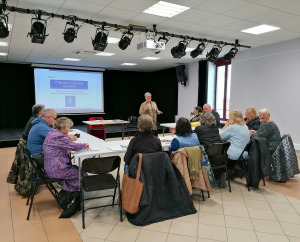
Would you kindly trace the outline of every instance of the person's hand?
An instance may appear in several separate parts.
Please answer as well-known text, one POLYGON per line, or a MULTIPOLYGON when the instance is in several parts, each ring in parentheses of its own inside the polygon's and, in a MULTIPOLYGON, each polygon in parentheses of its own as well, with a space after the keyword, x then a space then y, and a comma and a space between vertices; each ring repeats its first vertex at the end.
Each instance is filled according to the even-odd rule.
POLYGON ((147 104, 144 108, 144 111, 147 111, 149 109, 147 104))
POLYGON ((76 141, 77 140, 77 136, 69 134, 68 136, 70 137, 72 141, 76 141))
POLYGON ((249 134, 251 135, 256 133, 258 131, 253 130, 249 130, 249 134))
POLYGON ((221 129, 223 130, 229 126, 230 125, 229 120, 227 120, 223 128, 221 129))
POLYGON ((162 111, 158 111, 158 114, 163 114, 163 112, 162 111))
POLYGON ((87 143, 85 143, 86 148, 88 151, 89 147, 89 144, 87 143))

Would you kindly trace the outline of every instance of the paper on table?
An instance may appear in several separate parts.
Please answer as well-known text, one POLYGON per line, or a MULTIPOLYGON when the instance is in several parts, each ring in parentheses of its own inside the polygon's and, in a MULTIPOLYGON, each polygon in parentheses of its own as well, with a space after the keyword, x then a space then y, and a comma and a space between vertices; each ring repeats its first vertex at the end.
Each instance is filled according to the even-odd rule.
POLYGON ((114 145, 112 146, 108 146, 109 149, 115 151, 122 151, 127 149, 123 146, 121 145, 114 145))

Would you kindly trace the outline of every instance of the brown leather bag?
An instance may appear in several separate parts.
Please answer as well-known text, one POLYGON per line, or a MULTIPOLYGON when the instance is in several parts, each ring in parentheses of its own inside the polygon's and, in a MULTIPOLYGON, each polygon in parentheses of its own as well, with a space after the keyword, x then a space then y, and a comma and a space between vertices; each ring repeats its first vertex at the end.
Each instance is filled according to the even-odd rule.
POLYGON ((139 159, 138 168, 137 170, 136 179, 135 179, 131 177, 130 178, 128 174, 123 174, 123 178, 121 195, 122 207, 128 212, 133 214, 138 212, 139 210, 139 205, 144 184, 143 182, 139 181, 141 171, 142 159, 142 155, 143 154, 139 153, 139 159))

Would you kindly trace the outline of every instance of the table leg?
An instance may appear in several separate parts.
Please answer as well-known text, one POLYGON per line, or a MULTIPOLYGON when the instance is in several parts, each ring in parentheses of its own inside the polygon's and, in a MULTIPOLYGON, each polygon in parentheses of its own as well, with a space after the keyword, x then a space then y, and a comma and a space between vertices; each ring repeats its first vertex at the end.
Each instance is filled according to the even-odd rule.
POLYGON ((124 138, 124 124, 122 124, 122 141, 124 138))
POLYGON ((165 128, 167 128, 163 126, 163 135, 164 137, 165 128))

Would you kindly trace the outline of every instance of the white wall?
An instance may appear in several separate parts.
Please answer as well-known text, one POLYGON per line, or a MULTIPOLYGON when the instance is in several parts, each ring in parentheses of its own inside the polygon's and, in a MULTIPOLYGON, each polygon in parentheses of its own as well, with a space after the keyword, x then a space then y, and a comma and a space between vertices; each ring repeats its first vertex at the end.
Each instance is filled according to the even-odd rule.
POLYGON ((178 115, 176 116, 176 120, 177 122, 178 118, 183 117, 189 118, 191 113, 197 105, 198 99, 198 68, 199 66, 198 62, 194 62, 187 65, 186 66, 186 72, 188 80, 186 86, 184 86, 179 83, 178 84, 178 115))
POLYGON ((261 47, 240 52, 232 62, 231 104, 230 109, 239 109, 244 113, 245 109, 249 107, 253 107, 257 109, 264 108, 268 108, 271 113, 271 118, 279 127, 281 134, 291 134, 296 149, 300 149, 300 84, 300 39, 293 40, 261 47))

